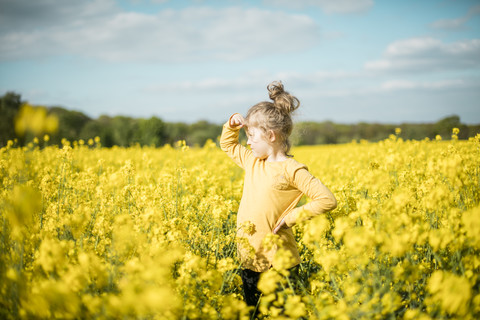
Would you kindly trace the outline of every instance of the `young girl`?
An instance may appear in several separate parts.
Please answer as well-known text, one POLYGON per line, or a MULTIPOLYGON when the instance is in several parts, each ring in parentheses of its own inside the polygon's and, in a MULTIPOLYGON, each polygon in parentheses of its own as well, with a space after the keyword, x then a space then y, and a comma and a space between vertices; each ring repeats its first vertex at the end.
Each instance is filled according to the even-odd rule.
POLYGON ((257 287, 260 274, 271 268, 277 248, 267 250, 262 242, 268 234, 277 234, 282 241, 284 250, 290 251, 292 258, 291 269, 300 263, 300 258, 291 228, 299 221, 299 213, 303 211, 308 213, 306 219, 334 209, 337 204, 334 195, 316 178, 310 174, 306 166, 294 160, 289 153, 290 145, 288 138, 293 128, 291 113, 299 107, 299 100, 285 91, 282 82, 273 82, 267 86, 271 102, 261 102, 251 107, 245 118, 236 112, 223 127, 220 144, 222 149, 234 162, 245 170, 243 193, 237 216, 237 237, 247 239, 250 246, 238 245, 238 253, 242 266, 241 275, 245 300, 250 307, 257 305, 260 293, 257 287), (249 149, 239 144, 238 138, 241 127, 245 129, 247 134, 249 149), (307 195, 312 201, 300 207, 296 207, 303 194, 307 195), (255 252, 251 254, 252 246, 255 252), (250 228, 244 227, 250 224, 250 228))

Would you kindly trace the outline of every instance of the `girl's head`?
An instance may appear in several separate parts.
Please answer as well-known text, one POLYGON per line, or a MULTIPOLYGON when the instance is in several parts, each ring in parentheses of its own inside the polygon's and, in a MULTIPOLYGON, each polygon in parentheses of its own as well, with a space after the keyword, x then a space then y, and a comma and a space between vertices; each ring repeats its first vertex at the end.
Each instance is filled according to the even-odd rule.
POLYGON ((284 90, 283 84, 279 81, 274 81, 267 86, 270 98, 273 102, 264 101, 257 104, 250 108, 246 117, 247 128, 255 128, 261 131, 266 139, 273 134, 275 143, 279 144, 285 154, 288 155, 291 146, 288 139, 293 129, 293 122, 291 116, 292 112, 296 110, 300 105, 300 103, 298 99, 284 90))

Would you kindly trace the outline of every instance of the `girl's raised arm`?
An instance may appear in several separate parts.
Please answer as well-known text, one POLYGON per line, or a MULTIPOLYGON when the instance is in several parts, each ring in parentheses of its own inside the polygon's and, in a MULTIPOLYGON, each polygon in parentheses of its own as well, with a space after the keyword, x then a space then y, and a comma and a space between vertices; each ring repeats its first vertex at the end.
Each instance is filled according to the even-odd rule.
POLYGON ((246 121, 242 115, 238 113, 233 114, 229 120, 229 123, 231 127, 236 127, 240 128, 244 127, 246 121))
POLYGON ((250 150, 240 144, 238 140, 239 136, 239 132, 241 128, 245 126, 246 122, 243 116, 237 113, 233 114, 229 120, 224 124, 220 141, 220 146, 223 151, 238 165, 243 168, 245 168, 245 162, 249 157, 253 157, 250 150))

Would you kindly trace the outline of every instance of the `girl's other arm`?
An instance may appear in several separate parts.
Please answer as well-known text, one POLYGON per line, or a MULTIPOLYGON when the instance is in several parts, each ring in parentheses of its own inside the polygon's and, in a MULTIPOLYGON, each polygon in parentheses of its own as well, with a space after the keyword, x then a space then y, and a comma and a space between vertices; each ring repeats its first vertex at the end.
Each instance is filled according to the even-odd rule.
POLYGON ((284 219, 286 226, 291 227, 298 222, 298 216, 300 212, 304 211, 308 213, 305 219, 309 219, 315 216, 332 210, 337 207, 337 201, 332 193, 320 180, 316 178, 306 169, 300 169, 295 172, 294 181, 295 186, 303 193, 311 199, 311 201, 304 205, 296 208, 286 215, 284 219))

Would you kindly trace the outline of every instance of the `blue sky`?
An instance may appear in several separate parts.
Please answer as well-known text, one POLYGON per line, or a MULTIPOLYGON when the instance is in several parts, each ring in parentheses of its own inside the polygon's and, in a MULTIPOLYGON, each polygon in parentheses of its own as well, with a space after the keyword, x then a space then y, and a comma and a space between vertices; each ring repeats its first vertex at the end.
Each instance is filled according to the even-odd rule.
POLYGON ((411 122, 433 122, 456 113, 464 123, 480 124, 480 2, 465 0, 416 1, 412 0, 303 0, 225 1, 121 0, 0 0, 0 95, 12 90, 34 105, 59 106, 81 111, 92 117, 107 115, 124 115, 147 118, 155 115, 167 121, 195 122, 202 119, 221 124, 234 112, 245 113, 252 104, 268 99, 266 85, 273 80, 282 80, 287 91, 297 96, 302 104, 296 116, 297 121, 332 121, 341 123, 372 122, 394 123, 411 122))

